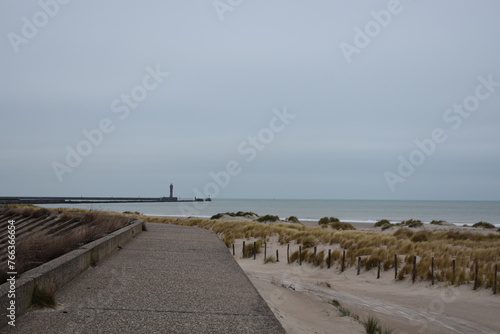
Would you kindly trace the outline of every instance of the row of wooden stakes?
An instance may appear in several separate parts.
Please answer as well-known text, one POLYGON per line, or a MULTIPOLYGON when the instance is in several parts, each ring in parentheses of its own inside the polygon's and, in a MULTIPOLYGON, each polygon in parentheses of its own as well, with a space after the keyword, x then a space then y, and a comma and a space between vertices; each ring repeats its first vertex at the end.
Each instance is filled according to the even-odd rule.
MULTIPOLYGON (((473 290, 478 289, 479 267, 479 262, 475 261, 474 280, 473 290)), ((417 275, 417 256, 413 256, 412 263, 412 282, 415 283, 417 275)), ((494 271, 493 294, 497 294, 497 284, 498 264, 495 264, 494 271)), ((398 262, 399 264, 398 256, 394 254, 394 278, 397 279, 398 273, 398 262)), ((435 285, 434 264, 434 255, 431 260, 431 285, 435 285)), ((346 264, 346 250, 342 250, 341 273, 346 269, 345 262, 346 264)), ((329 249, 327 259, 327 268, 330 269, 332 264, 331 257, 331 249, 329 249)), ((252 251, 253 259, 256 260, 257 250, 257 243, 254 241, 252 251)), ((361 256, 358 256, 357 260, 357 275, 360 275, 361 265, 361 256)), ((381 274, 381 262, 379 259, 377 269, 377 279, 379 279, 381 274)), ((299 244, 299 265, 302 265, 302 246, 299 244)), ((290 264, 290 245, 287 243, 287 263, 290 264)), ((456 264, 456 260, 453 258, 452 264, 453 276, 455 276, 456 264)), ((244 240, 242 249, 243 257, 247 257, 246 250, 246 245, 244 240)), ((264 259, 267 259, 267 244, 264 242, 264 259)), ((276 262, 279 262, 279 250, 276 248, 276 262)), ((233 242, 232 249, 233 256, 235 256, 235 245, 233 242)), ((314 247, 314 257, 316 257, 317 247, 314 247)))

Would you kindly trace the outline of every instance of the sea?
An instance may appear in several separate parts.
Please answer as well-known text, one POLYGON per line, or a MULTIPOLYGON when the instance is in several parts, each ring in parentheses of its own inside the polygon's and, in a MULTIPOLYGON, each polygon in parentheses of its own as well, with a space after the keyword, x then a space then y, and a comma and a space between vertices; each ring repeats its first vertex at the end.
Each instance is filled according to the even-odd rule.
POLYGON ((491 223, 500 228, 500 201, 434 201, 386 200, 330 200, 268 199, 214 199, 210 202, 169 202, 147 203, 109 203, 41 205, 45 207, 72 207, 108 211, 123 212, 127 211, 136 212, 152 216, 183 217, 201 217, 208 218, 218 213, 233 212, 253 212, 261 216, 267 214, 279 216, 283 220, 293 215, 302 221, 317 221, 323 217, 335 217, 344 222, 351 222, 372 224, 382 219, 386 219, 392 222, 399 222, 410 219, 417 219, 429 224, 432 220, 443 220, 461 226, 465 224, 469 225, 482 221, 491 223))

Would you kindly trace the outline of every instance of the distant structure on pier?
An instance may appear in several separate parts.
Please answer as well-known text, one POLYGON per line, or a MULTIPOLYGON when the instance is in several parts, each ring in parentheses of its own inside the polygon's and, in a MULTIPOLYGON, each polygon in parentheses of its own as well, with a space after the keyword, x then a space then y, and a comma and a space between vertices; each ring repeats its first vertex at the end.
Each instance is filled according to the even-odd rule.
POLYGON ((174 187, 172 183, 171 183, 169 188, 170 190, 170 192, 169 197, 162 197, 161 200, 163 202, 177 202, 178 200, 178 198, 176 197, 174 197, 174 192, 173 194, 174 188, 174 187))

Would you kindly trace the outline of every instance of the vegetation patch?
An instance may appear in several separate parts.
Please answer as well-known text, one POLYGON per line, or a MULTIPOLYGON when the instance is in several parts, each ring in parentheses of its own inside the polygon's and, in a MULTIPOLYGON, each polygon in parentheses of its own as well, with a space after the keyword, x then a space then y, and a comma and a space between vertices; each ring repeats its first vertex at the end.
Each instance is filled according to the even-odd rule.
POLYGON ((378 319, 372 316, 368 316, 368 317, 364 322, 363 320, 363 325, 367 334, 375 334, 380 333, 380 323, 378 319))
POLYGON ((319 225, 327 225, 331 223, 337 223, 341 221, 338 218, 334 217, 322 217, 318 222, 319 225))
POLYGON ((129 211, 124 211, 123 214, 130 214, 137 215, 141 215, 141 213, 137 211, 133 212, 129 211))
POLYGON ((415 232, 407 228, 400 228, 395 232, 394 231, 393 235, 398 238, 407 239, 411 239, 413 236, 415 232))
POLYGON ((257 218, 257 221, 260 222, 275 222, 280 220, 278 216, 272 215, 267 215, 257 218))
POLYGON ((476 223, 471 226, 475 228, 494 229, 496 227, 493 224, 486 222, 481 221, 481 222, 476 223))
POLYGON ((391 222, 390 221, 386 219, 384 219, 377 221, 374 225, 374 227, 382 227, 386 225, 391 225, 391 222))
POLYGON ((235 213, 233 212, 219 213, 217 214, 212 216, 211 219, 216 220, 221 218, 225 216, 236 217, 252 218, 252 219, 258 216, 258 215, 252 212, 247 212, 239 211, 235 213))
POLYGON ((329 225, 333 228, 331 229, 340 230, 356 230, 356 229, 353 225, 349 223, 339 222, 334 222, 329 225))
POLYGON ((57 290, 57 289, 54 283, 50 288, 46 289, 41 289, 37 286, 35 286, 34 291, 32 297, 32 305, 45 308, 54 308, 58 305, 55 298, 55 294, 57 290))
MULTIPOLYGON (((342 317, 349 316, 353 316, 349 310, 341 305, 338 300, 335 300, 335 299, 330 302, 329 303, 335 307, 339 312, 341 316, 342 317)), ((354 316, 355 319, 359 319, 359 317, 358 316, 354 316)))
POLYGON ((304 234, 304 235, 299 236, 299 237, 296 242, 298 243, 296 244, 300 244, 304 247, 302 248, 309 248, 314 247, 318 245, 318 240, 313 236, 304 234))
POLYGON ((447 222, 442 220, 433 220, 429 223, 432 225, 443 225, 447 224, 447 222))
POLYGON ((432 232, 426 230, 422 230, 417 232, 411 237, 411 241, 414 242, 421 242, 428 241, 432 234, 432 232))
POLYGON ((416 228, 421 227, 424 225, 420 220, 410 219, 396 224, 392 224, 389 220, 383 219, 374 224, 374 227, 381 227, 382 230, 384 230, 397 226, 412 228, 416 228))
POLYGON ((374 268, 378 267, 379 261, 380 263, 380 259, 377 255, 373 254, 366 260, 365 265, 365 269, 368 271, 374 268))
POLYGON ((269 256, 264 259, 264 264, 272 263, 276 263, 277 261, 275 256, 269 256))
POLYGON ((261 253, 262 246, 264 242, 262 239, 261 240, 257 240, 254 246, 254 243, 249 243, 245 245, 244 253, 243 254, 243 258, 248 258, 253 257, 254 251, 256 255, 257 254, 261 253))
POLYGON ((381 230, 384 231, 395 226, 395 224, 389 223, 390 224, 386 224, 382 226, 381 230))
POLYGON ((423 225, 423 224, 420 220, 410 219, 409 220, 403 221, 397 225, 405 226, 411 228, 415 228, 422 227, 423 225))
MULTIPOLYGON (((41 229, 30 229, 18 234, 16 240, 16 268, 19 275, 42 264, 52 260, 85 244, 98 239, 129 224, 133 219, 120 215, 116 215, 94 211, 76 211, 56 209, 50 210, 33 206, 21 206, 9 206, 5 209, 0 211, 0 216, 16 218, 20 216, 33 219, 34 228, 40 220, 44 221, 41 229)), ((7 275, 5 266, 0 271, 0 284, 5 282, 7 275)), ((5 251, 0 250, 0 258, 4 258, 6 254, 6 248, 5 251)))
POLYGON ((339 301, 334 299, 328 303, 332 305, 338 310, 341 317, 347 316, 352 318, 356 321, 361 323, 365 329, 367 334, 389 334, 393 333, 393 330, 387 327, 382 327, 379 319, 373 316, 369 315, 365 321, 361 321, 358 315, 350 313, 352 312, 341 305, 339 301))
POLYGON ((387 327, 382 328, 379 319, 373 316, 369 315, 367 319, 364 321, 362 323, 364 327, 367 334, 389 334, 393 333, 393 330, 387 327))
POLYGON ((290 254, 290 263, 297 262, 299 261, 299 251, 295 251, 290 254))
POLYGON ((320 250, 316 255, 315 257, 313 254, 312 263, 314 266, 323 268, 325 261, 325 252, 324 250, 320 250))

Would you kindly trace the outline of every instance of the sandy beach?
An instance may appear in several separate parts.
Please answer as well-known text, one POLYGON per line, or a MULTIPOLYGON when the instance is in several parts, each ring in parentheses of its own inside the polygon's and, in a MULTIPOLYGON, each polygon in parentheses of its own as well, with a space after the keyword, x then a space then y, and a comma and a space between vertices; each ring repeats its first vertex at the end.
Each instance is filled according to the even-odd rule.
MULTIPOLYGON (((342 274, 338 263, 333 264, 331 269, 315 267, 307 263, 297 263, 287 264, 286 254, 288 246, 279 244, 276 237, 271 237, 267 243, 267 256, 274 255, 279 251, 280 262, 264 264, 264 253, 257 254, 256 259, 250 258, 242 259, 242 242, 251 243, 253 239, 238 239, 235 243, 235 258, 271 308, 289 334, 336 333, 366 333, 362 323, 369 315, 379 319, 382 326, 392 329, 394 333, 500 333, 500 324, 497 318, 500 305, 499 295, 493 295, 492 290, 483 288, 473 291, 471 283, 456 287, 445 283, 440 283, 432 286, 429 281, 418 281, 413 284, 410 279, 396 281, 392 270, 382 271, 380 279, 377 279, 377 270, 366 271, 363 267, 358 277, 356 267, 347 268, 342 274), (358 316, 361 321, 356 321, 353 317, 343 316, 332 303, 333 299, 337 301, 354 316, 358 316)), ((443 226, 424 226, 429 229, 454 229, 465 230, 461 227, 443 226)), ((332 249, 331 245, 318 245, 318 251, 332 249)), ((356 224, 358 229, 374 229, 366 224, 356 224)), ((290 253, 298 249, 298 245, 290 243, 290 253)))

